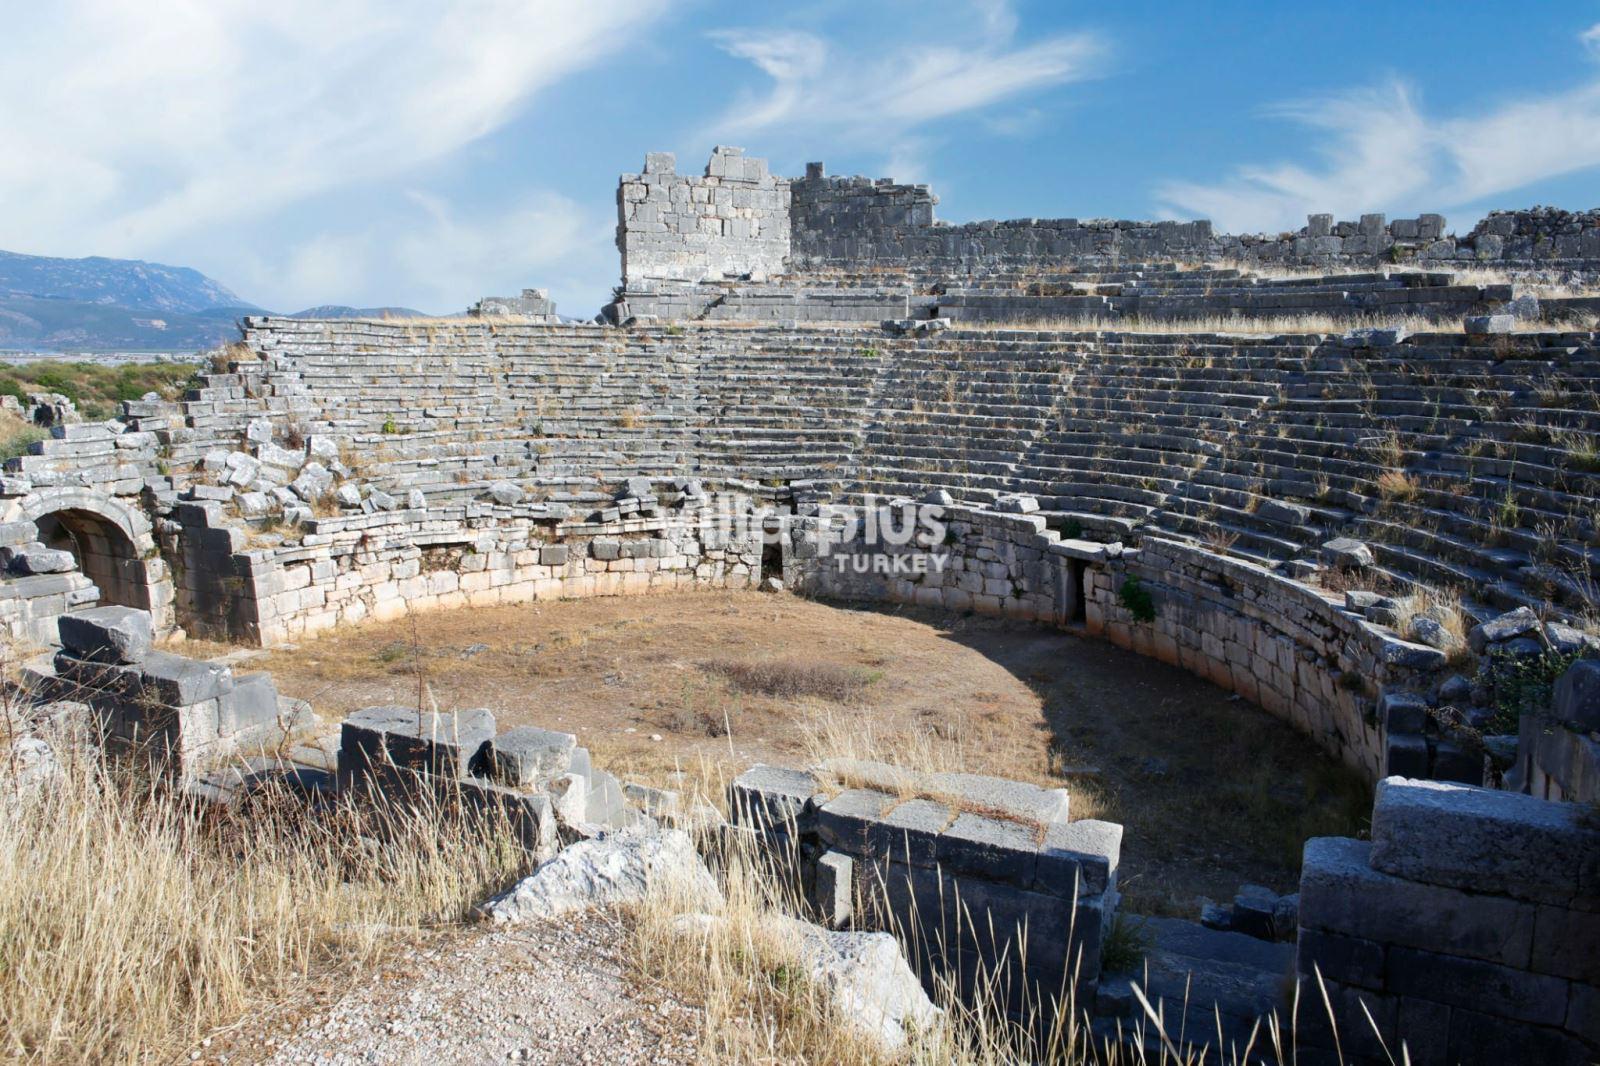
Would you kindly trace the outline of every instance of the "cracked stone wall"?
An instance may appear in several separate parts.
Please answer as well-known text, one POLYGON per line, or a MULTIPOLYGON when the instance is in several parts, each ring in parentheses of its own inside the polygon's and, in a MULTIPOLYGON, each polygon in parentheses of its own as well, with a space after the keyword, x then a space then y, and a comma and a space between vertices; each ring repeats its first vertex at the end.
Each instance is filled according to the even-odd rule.
POLYGON ((622 255, 623 286, 633 289, 659 281, 695 281, 781 272, 790 250, 790 183, 769 174, 766 160, 744 157, 742 148, 718 147, 714 150, 703 176, 677 174, 672 153, 650 153, 642 173, 624 175, 618 188, 618 248, 622 255))

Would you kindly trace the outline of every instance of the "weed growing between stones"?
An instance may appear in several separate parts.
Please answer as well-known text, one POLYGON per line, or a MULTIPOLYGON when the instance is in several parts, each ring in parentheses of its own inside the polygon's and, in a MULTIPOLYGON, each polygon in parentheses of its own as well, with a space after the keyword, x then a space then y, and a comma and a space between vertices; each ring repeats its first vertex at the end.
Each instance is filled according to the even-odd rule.
POLYGON ((1118 599, 1121 606, 1130 612, 1134 620, 1143 623, 1149 623, 1155 619, 1156 613, 1153 598, 1137 577, 1131 576, 1125 579, 1118 592, 1118 599))

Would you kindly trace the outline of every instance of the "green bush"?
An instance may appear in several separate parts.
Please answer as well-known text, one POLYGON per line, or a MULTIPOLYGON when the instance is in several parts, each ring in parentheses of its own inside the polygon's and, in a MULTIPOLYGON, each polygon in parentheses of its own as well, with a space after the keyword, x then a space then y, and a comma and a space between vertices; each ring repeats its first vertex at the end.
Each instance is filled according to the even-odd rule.
POLYGON ((1144 587, 1137 577, 1130 576, 1123 583, 1119 590, 1118 596, 1120 605, 1130 612, 1135 621, 1146 623, 1152 622, 1156 615, 1155 604, 1149 591, 1144 587))

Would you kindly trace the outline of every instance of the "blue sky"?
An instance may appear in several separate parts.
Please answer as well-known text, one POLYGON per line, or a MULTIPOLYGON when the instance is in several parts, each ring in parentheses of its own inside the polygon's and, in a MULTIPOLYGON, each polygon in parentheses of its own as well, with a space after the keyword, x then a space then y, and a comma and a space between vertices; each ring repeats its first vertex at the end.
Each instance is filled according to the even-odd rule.
POLYGON ((1578 209, 1600 206, 1600 2, 1444 2, 1048 2, 1044 0, 795 0, 781 5, 685 0, 124 0, 3 1, 7 30, 0 52, 0 248, 37 254, 130 256, 197 267, 258 304, 283 311, 326 302, 457 311, 481 295, 547 285, 566 314, 592 314, 616 280, 614 182, 653 149, 677 151, 681 170, 699 170, 714 143, 740 144, 788 174, 819 158, 831 171, 932 182, 945 220, 1020 217, 1210 218, 1227 231, 1297 228, 1308 211, 1441 213, 1463 233, 1485 209, 1545 203, 1578 209))

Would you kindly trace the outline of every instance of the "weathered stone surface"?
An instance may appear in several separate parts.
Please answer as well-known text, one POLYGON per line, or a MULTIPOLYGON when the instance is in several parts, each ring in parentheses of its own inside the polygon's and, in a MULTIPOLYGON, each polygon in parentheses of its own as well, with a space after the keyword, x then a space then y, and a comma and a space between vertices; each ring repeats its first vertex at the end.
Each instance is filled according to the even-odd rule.
POLYGON ((523 725, 493 737, 489 750, 489 762, 493 778, 500 783, 515 787, 532 787, 567 773, 576 743, 575 735, 523 725))
POLYGON ((1580 660, 1569 667, 1555 685, 1551 711, 1557 719, 1584 731, 1600 730, 1600 660, 1580 660))
POLYGON ((507 892, 486 902, 480 911, 493 924, 514 924, 546 919, 597 907, 642 902, 652 890, 682 904, 686 912, 716 906, 723 896, 687 834, 680 830, 637 827, 613 832, 569 846, 507 892))
POLYGON ((1379 783, 1373 812, 1371 861, 1374 868, 1409 880, 1562 905, 1582 903, 1591 908, 1600 907, 1600 829, 1584 825, 1577 805, 1553 803, 1524 795, 1442 782, 1389 778, 1379 783))
POLYGON ((941 1016, 903 956, 893 935, 882 932, 848 932, 827 930, 791 919, 782 919, 796 937, 812 983, 826 992, 839 1016, 862 1031, 876 1037, 888 1049, 898 1049, 906 1044, 908 1032, 928 1031, 938 1023, 941 1016))
POLYGON ((1372 843, 1344 838, 1314 838, 1306 843, 1300 888, 1300 919, 1303 926, 1379 943, 1424 948, 1447 948, 1451 953, 1526 969, 1531 959, 1536 910, 1534 904, 1494 895, 1486 895, 1404 879, 1371 867, 1372 843))
POLYGON ((136 663, 142 661, 150 651, 153 639, 153 622, 149 612, 134 608, 115 606, 105 606, 60 616, 58 624, 62 646, 77 657, 94 662, 119 663, 136 663))
POLYGON ((1371 549, 1367 544, 1351 538, 1341 537, 1323 543, 1321 547, 1322 556, 1328 564, 1343 569, 1360 569, 1372 566, 1376 559, 1371 549))

